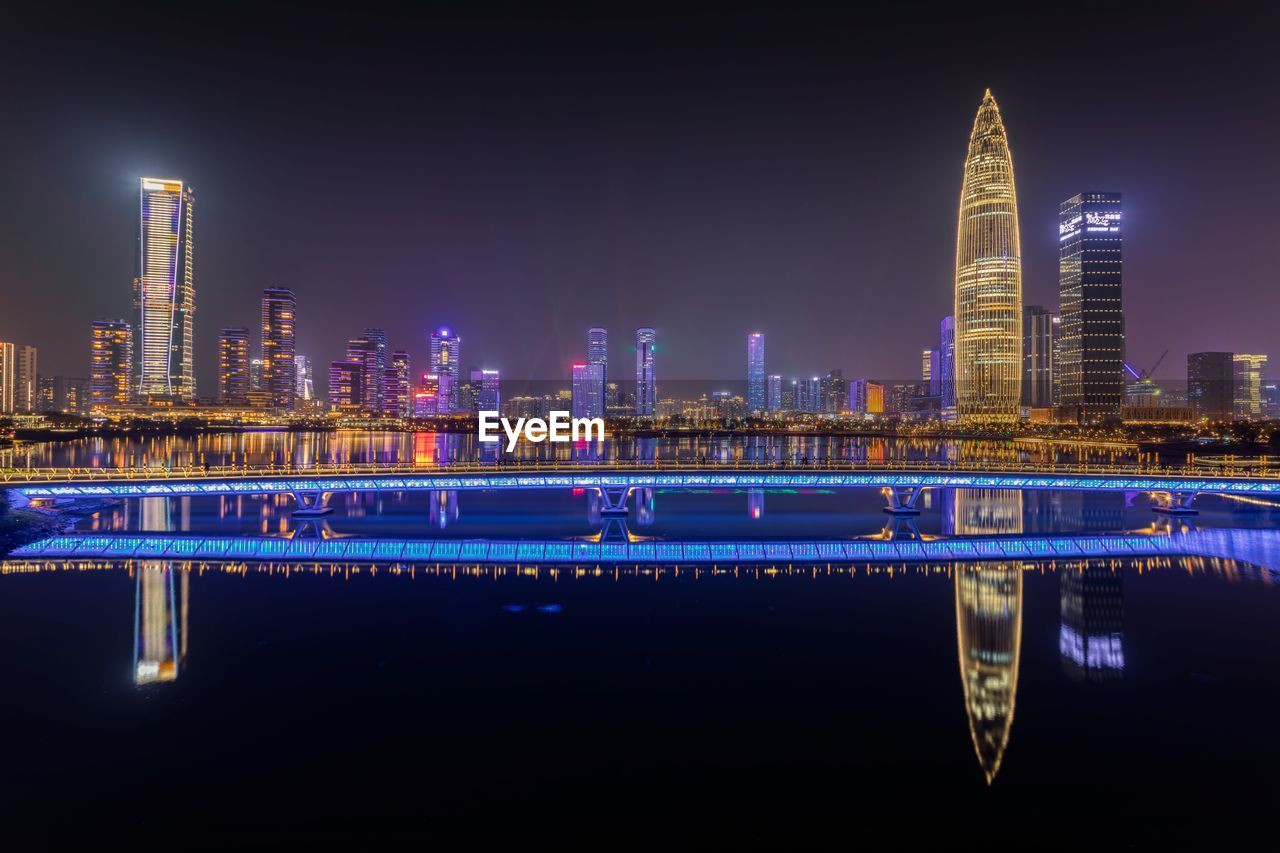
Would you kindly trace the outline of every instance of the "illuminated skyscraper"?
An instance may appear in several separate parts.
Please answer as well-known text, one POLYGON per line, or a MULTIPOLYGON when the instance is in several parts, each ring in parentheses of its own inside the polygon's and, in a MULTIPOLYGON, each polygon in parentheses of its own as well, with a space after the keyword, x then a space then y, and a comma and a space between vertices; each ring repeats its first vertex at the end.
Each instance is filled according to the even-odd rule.
POLYGON ((500 411, 501 406, 500 387, 500 371, 492 369, 471 370, 471 381, 476 398, 476 411, 500 411))
POLYGON ((783 407, 782 376, 774 374, 767 377, 766 407, 768 411, 773 412, 780 411, 783 407))
POLYGON ((432 333, 430 342, 431 348, 430 372, 436 376, 438 384, 437 405, 439 414, 452 414, 455 409, 455 399, 460 377, 460 348, 461 340, 448 327, 442 327, 432 333))
POLYGON ((602 377, 605 365, 579 362, 571 365, 572 373, 571 391, 572 395, 571 412, 572 417, 589 418, 601 417, 605 414, 602 377))
POLYGON ((365 361, 342 360, 331 362, 329 370, 328 395, 331 410, 345 412, 358 412, 364 408, 364 390, 363 381, 365 373, 365 361))
POLYGON ((0 414, 14 414, 15 354, 15 344, 7 342, 0 342, 0 414))
POLYGON ((151 395, 193 400, 196 396, 193 354, 193 324, 195 309, 195 290, 193 272, 193 192, 180 181, 141 178, 138 270, 134 283, 135 307, 138 313, 139 393, 143 396, 151 395))
POLYGON ((1007 746, 1014 715, 1019 669, 1022 621, 1022 578, 1020 566, 1009 563, 982 563, 955 568, 956 629, 960 673, 973 745, 987 783, 991 784, 998 772, 1007 746))
POLYGON ((37 406, 38 386, 39 380, 37 347, 19 344, 14 346, 13 403, 14 412, 34 412, 37 406))
POLYGON ((391 354, 388 367, 384 373, 384 411, 395 417, 409 417, 413 415, 412 387, 412 376, 410 358, 408 351, 398 350, 391 354))
POLYGON ((373 362, 366 377, 365 390, 366 406, 371 411, 382 411, 387 397, 385 378, 389 366, 386 330, 374 328, 365 328, 360 336, 372 345, 373 362))
POLYGON ((105 319, 93 321, 91 329, 90 393, 92 406, 106 408, 127 404, 132 397, 133 385, 133 330, 126 321, 105 319))
POLYGON ((362 397, 357 401, 361 409, 371 413, 381 411, 383 402, 378 394, 383 385, 383 368, 378 365, 378 343, 364 336, 348 340, 345 361, 361 365, 360 392, 362 397))
POLYGON ((1061 319, 1058 331, 1061 337, 1058 405, 1073 409, 1082 423, 1119 418, 1124 396, 1124 324, 1122 308, 1122 253, 1121 194, 1092 192, 1077 195, 1060 204, 1059 233, 1059 298, 1061 319))
POLYGON ((261 306, 261 333, 263 369, 262 378, 262 390, 269 394, 271 408, 292 409, 296 395, 297 375, 295 357, 296 298, 291 290, 279 288, 264 289, 261 306))
POLYGON ((1233 357, 1233 400, 1235 418, 1259 420, 1263 414, 1263 402, 1264 369, 1268 359, 1267 355, 1235 353, 1233 357))
POLYGON ((765 368, 765 342, 763 333, 755 332, 748 335, 747 352, 747 409, 749 413, 754 414, 765 411, 767 404, 765 368))
POLYGON ((650 417, 654 415, 656 399, 655 354, 656 334, 653 328, 643 327, 636 331, 636 406, 635 411, 637 415, 650 417))
POLYGON ((956 389, 959 420, 972 423, 1012 423, 1018 418, 1022 362, 1022 297, 1019 230, 1013 165, 1006 132, 995 100, 988 89, 974 121, 965 162, 958 221, 955 288, 956 389))
POLYGON ((230 406, 244 406, 248 404, 250 385, 250 336, 249 329, 245 327, 229 327, 220 330, 219 341, 218 400, 221 405, 230 406))
POLYGON ((602 366, 602 383, 607 384, 608 371, 607 366, 608 359, 607 344, 607 330, 600 327, 594 327, 588 330, 587 364, 597 364, 602 366))
POLYGON ((1053 354, 1054 350, 1053 333, 1054 329, 1053 316, 1041 306, 1025 306, 1023 316, 1023 367, 1021 401, 1023 405, 1035 408, 1045 408, 1053 405, 1053 354))
POLYGON ((314 399, 314 387, 312 367, 309 356, 295 355, 295 373, 296 377, 295 392, 296 399, 300 401, 309 401, 314 399))
POLYGON ((952 420, 955 416, 956 401, 955 384, 955 324, 953 315, 942 318, 940 325, 939 371, 939 394, 943 420, 952 420))

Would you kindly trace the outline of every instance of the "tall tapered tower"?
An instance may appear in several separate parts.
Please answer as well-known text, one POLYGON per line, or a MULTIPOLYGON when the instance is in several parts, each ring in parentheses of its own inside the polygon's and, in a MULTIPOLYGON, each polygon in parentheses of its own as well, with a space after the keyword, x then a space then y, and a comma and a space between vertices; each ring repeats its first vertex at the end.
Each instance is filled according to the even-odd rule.
POLYGON ((1022 298, 1019 230, 1013 165, 1007 136, 997 104, 988 88, 974 121, 965 162, 958 221, 954 304, 955 310, 955 381, 959 420, 972 423, 1009 423, 1017 420, 1021 388, 1022 334, 1022 298))

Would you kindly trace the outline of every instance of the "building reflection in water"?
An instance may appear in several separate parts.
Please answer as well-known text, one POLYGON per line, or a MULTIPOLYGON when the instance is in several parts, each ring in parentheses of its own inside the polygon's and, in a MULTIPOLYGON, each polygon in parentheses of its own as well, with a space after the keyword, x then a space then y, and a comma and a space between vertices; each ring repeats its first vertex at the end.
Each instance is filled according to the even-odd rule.
POLYGON ((655 496, 656 490, 652 488, 640 488, 633 491, 636 504, 636 521, 639 526, 651 526, 656 518, 655 496))
POLYGON ((761 520, 764 516, 765 492, 761 489, 752 489, 747 491, 747 509, 748 517, 753 520, 761 520))
POLYGON ((1066 568, 1060 571, 1060 622, 1059 649, 1064 671, 1074 679, 1090 682, 1113 681, 1122 677, 1125 663, 1123 645, 1124 599, 1123 573, 1107 566, 1086 565, 1079 568, 1066 568))
POLYGON ((1024 533, 1023 510, 1023 492, 1019 490, 997 489, 945 489, 943 496, 943 534, 960 536, 1007 535, 1024 533))
MULTIPOLYGON (((175 568, 172 561, 145 560, 138 563, 136 573, 133 671, 135 684, 139 686, 176 680, 186 660, 188 631, 189 573, 175 568)), ((171 529, 169 498, 145 498, 140 501, 140 519, 143 530, 166 532, 171 529)))
POLYGON ((1001 766, 1014 716, 1019 667, 1022 621, 1022 571, 1019 565, 1011 563, 972 564, 955 567, 956 624, 959 665, 970 732, 979 763, 988 784, 992 783, 1001 766))
POLYGON ((441 529, 445 529, 452 523, 456 522, 459 518, 458 492, 454 490, 441 490, 429 492, 429 521, 432 526, 441 529))

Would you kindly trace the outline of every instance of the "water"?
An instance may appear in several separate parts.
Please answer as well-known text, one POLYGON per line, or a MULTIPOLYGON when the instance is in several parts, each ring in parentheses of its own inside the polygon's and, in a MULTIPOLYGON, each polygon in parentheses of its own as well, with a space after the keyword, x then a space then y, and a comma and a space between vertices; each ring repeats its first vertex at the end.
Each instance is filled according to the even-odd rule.
MULTIPOLYGON (((1279 748, 1269 727, 1280 693, 1274 650, 1280 637, 1279 567, 1191 557, 1132 560, 828 566, 577 567, 235 565, 164 562, 6 563, 0 581, 0 673, 10 687, 0 717, 8 734, 0 804, 10 834, 52 841, 67 833, 133 836, 150 844, 265 839, 432 835, 472 843, 497 836, 527 844, 853 844, 877 835, 901 842, 923 835, 953 845, 1237 841, 1264 822, 1279 748)), ((668 539, 911 536, 886 524, 878 494, 862 492, 659 492, 642 496, 628 520, 630 535, 668 539)), ((322 535, 577 538, 600 534, 602 522, 589 494, 556 493, 341 495, 322 535)), ((932 492, 915 527, 924 537, 1116 532, 1161 526, 1143 495, 1048 492, 932 492)), ((106 507, 77 523, 79 530, 300 535, 286 500, 246 498, 145 499, 106 507)), ((1276 508, 1201 497, 1195 526, 1274 530, 1276 508)), ((320 454, 418 446, 418 438, 306 437, 320 454)), ((82 463, 96 452, 127 459, 138 447, 87 442, 44 450, 48 464, 82 463)), ((246 440, 256 455, 298 447, 296 435, 207 438, 200 453, 246 440)), ((432 437, 432 444, 467 452, 465 439, 432 437)), ((835 441, 838 452, 869 444, 835 441)), ((197 451, 174 441, 174 456, 197 451)))

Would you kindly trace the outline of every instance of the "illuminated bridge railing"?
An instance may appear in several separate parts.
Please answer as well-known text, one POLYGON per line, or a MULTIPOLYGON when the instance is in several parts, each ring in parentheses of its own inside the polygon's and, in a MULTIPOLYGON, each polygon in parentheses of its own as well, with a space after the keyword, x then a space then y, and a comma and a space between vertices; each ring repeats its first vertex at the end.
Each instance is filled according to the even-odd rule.
POLYGON ((915 472, 888 470, 870 471, 848 470, 785 471, 769 470, 674 470, 662 469, 615 471, 600 468, 554 473, 510 473, 493 470, 461 475, 448 471, 403 475, 389 473, 341 476, 296 473, 265 477, 193 478, 72 479, 62 483, 47 480, 12 484, 8 487, 30 498, 134 497, 359 492, 572 489, 823 489, 857 487, 1038 489, 1213 493, 1280 497, 1280 480, 1157 475, 1053 473, 969 472, 941 469, 915 472))
POLYGON ((157 534, 109 535, 59 535, 14 550, 9 559, 138 559, 255 562, 550 564, 791 564, 1008 560, 1061 560, 1193 555, 1237 560, 1270 569, 1280 568, 1280 531, 1260 530, 1212 529, 1162 535, 1127 534, 1119 535, 973 538, 900 541, 825 540, 753 541, 677 541, 605 542, 485 539, 292 539, 265 537, 227 537, 157 534))

